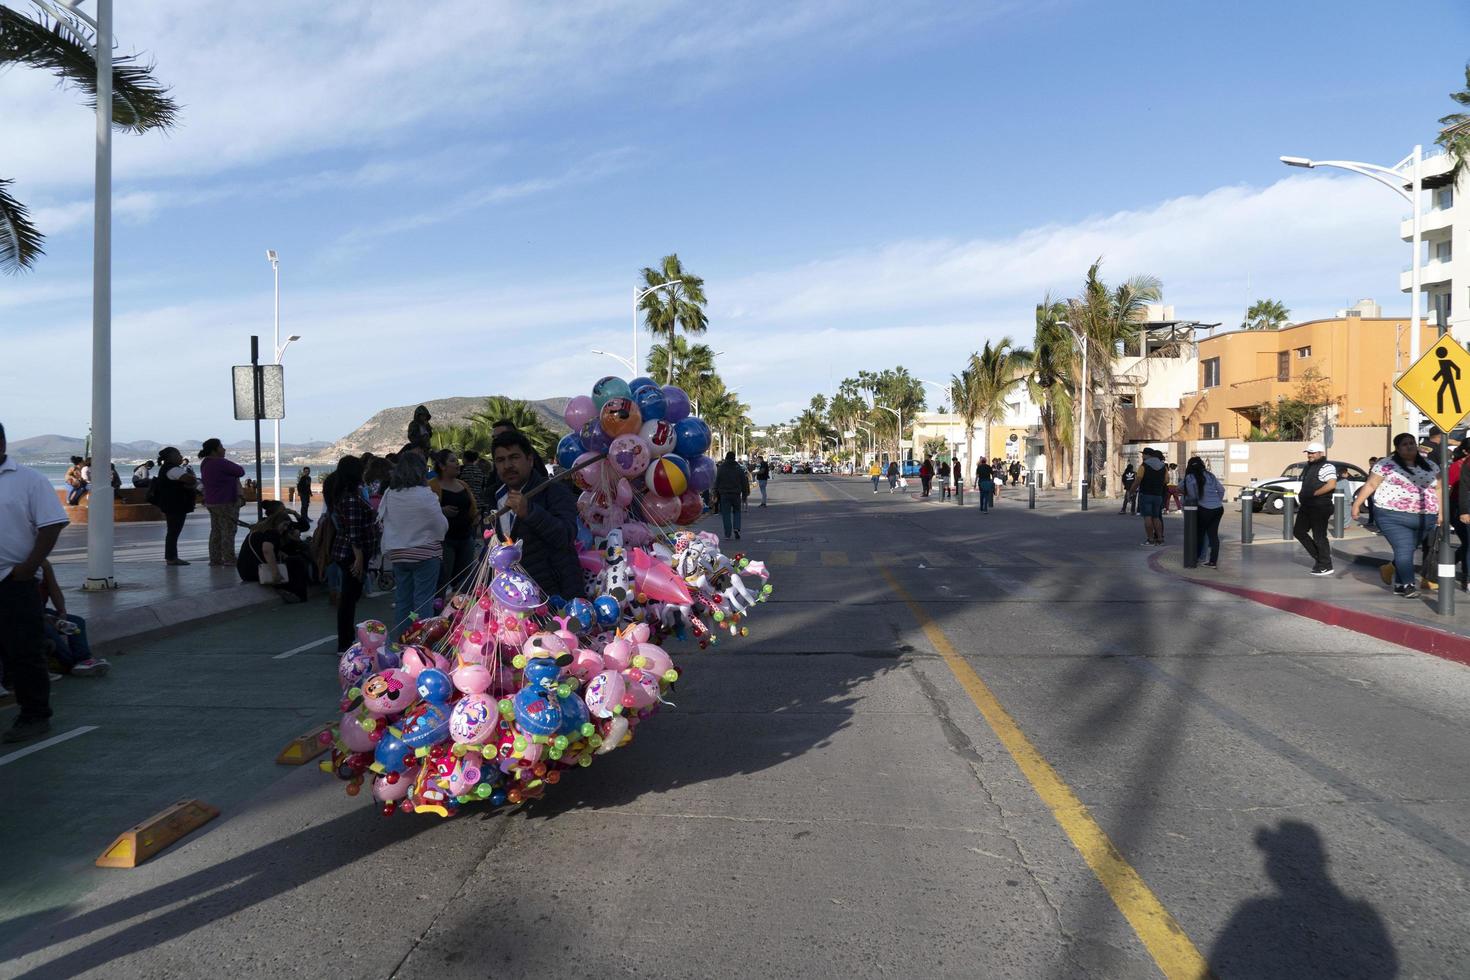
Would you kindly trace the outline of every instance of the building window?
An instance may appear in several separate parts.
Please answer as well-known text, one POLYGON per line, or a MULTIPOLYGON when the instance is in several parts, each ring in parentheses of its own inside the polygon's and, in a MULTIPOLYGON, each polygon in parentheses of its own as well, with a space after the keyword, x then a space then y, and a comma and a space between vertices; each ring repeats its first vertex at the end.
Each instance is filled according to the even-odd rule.
POLYGON ((1202 388, 1211 388, 1220 386, 1220 358, 1216 357, 1202 361, 1203 381, 1202 388))
POLYGON ((1298 359, 1310 358, 1313 349, 1309 346, 1304 346, 1295 350, 1298 359))
POLYGON ((1434 210, 1442 210, 1452 207, 1454 202, 1453 187, 1446 187, 1437 190, 1435 193, 1433 207, 1434 210))
POLYGON ((1119 396, 1119 403, 1120 407, 1128 408, 1132 408, 1136 407, 1136 396, 1131 394, 1119 396))
POLYGON ((1284 351, 1277 354, 1277 380, 1282 382, 1290 380, 1290 352, 1284 351))
POLYGON ((1447 240, 1435 243, 1433 257, 1435 261, 1448 262, 1452 259, 1452 240, 1447 240))
POLYGON ((1203 423, 1201 426, 1201 439, 1210 440, 1219 439, 1219 423, 1203 423))

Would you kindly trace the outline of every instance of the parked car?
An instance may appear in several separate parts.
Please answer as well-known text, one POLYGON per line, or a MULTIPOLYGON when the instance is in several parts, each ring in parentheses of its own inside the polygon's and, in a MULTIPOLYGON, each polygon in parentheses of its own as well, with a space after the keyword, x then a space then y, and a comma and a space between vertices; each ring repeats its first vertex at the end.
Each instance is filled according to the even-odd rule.
MULTIPOLYGON (((1253 512, 1281 513, 1285 508, 1284 493, 1300 493, 1306 461, 1289 464, 1279 477, 1255 481, 1243 490, 1242 495, 1254 491, 1253 512)), ((1351 498, 1367 480, 1369 475, 1362 467, 1352 463, 1328 460, 1338 471, 1338 487, 1351 498)))

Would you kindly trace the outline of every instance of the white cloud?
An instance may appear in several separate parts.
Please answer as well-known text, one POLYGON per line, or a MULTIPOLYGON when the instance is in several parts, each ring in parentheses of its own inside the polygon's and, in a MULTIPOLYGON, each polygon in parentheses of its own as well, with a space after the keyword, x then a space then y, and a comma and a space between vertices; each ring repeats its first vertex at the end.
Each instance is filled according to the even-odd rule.
MULTIPOLYGON (((919 377, 944 379, 986 340, 1007 333, 1024 343, 1030 338, 1033 306, 1047 290, 1060 297, 1075 291, 1089 262, 1101 255, 1109 282, 1143 271, 1160 276, 1179 316, 1233 325, 1251 298, 1283 299, 1298 319, 1326 316, 1362 296, 1375 296, 1389 312, 1407 309, 1396 279, 1408 248, 1396 239, 1399 208, 1393 198, 1367 181, 1304 175, 1261 188, 1229 187, 1136 210, 1025 230, 1008 238, 902 242, 736 279, 702 267, 711 297, 709 345, 721 351, 720 370, 764 423, 786 419, 818 391, 830 392, 845 375, 902 363, 919 377)), ((502 392, 526 398, 573 394, 610 369, 611 362, 585 352, 595 345, 622 353, 629 344, 625 284, 556 271, 547 281, 500 288, 462 281, 379 283, 319 292, 290 292, 282 311, 306 339, 289 354, 291 430, 301 437, 336 438, 384 406, 455 394, 502 392)), ((245 359, 248 330, 270 333, 266 309, 256 295, 174 307, 129 309, 120 306, 115 336, 118 438, 180 438, 230 430, 226 368, 245 359), (153 395, 160 377, 169 377, 173 403, 161 405, 153 395)), ((64 405, 50 379, 28 367, 62 355, 85 359, 87 322, 83 313, 57 323, 34 316, 35 332, 5 341, 8 357, 0 358, 0 388, 23 402, 49 405, 51 431, 84 432, 86 404, 64 405)))

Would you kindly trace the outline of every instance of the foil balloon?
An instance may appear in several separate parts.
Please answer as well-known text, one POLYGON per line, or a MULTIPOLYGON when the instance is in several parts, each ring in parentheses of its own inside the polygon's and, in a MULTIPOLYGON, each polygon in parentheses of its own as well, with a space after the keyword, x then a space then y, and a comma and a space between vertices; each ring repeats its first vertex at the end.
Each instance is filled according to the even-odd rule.
POLYGON ((623 703, 626 691, 626 684, 620 672, 609 670, 596 674, 588 683, 584 695, 585 704, 591 714, 600 718, 609 718, 623 710, 623 703))
POLYGON ((413 678, 397 669, 391 668, 368 676, 361 687, 363 705, 370 713, 380 716, 398 715, 415 700, 416 690, 413 678))
POLYGON ((370 619, 356 624, 356 640, 368 649, 375 649, 383 646, 387 640, 387 626, 381 621, 370 619))
POLYGON ((671 385, 667 385, 661 388, 665 403, 665 411, 664 418, 673 424, 690 415, 690 401, 686 393, 681 388, 671 385))
POLYGON ((652 450, 647 440, 637 434, 624 434, 615 439, 609 444, 607 462, 620 475, 627 478, 636 478, 644 473, 653 457, 652 450))
POLYGON ((605 434, 614 439, 619 436, 638 432, 642 425, 642 416, 636 404, 629 398, 614 397, 608 400, 602 407, 599 413, 599 424, 605 434))
POLYGON ((597 417, 598 407, 592 398, 586 395, 580 395, 570 399, 564 410, 564 420, 569 428, 574 433, 579 432, 586 424, 597 417))
POLYGON ((610 399, 615 398, 628 399, 631 395, 631 391, 627 382, 615 376, 606 376, 599 380, 593 387, 591 395, 594 404, 599 412, 610 399))
POLYGON ((339 657, 339 682, 343 691, 358 686, 363 679, 377 669, 373 652, 367 649, 360 643, 354 643, 339 657))
POLYGON ((519 570, 511 569, 498 572, 491 581, 490 590, 493 597, 503 608, 513 612, 531 612, 545 605, 547 598, 535 581, 519 570))
POLYGON ((483 693, 472 693, 456 702, 451 712, 449 723, 449 735, 456 744, 481 746, 499 741, 500 716, 496 702, 483 693))

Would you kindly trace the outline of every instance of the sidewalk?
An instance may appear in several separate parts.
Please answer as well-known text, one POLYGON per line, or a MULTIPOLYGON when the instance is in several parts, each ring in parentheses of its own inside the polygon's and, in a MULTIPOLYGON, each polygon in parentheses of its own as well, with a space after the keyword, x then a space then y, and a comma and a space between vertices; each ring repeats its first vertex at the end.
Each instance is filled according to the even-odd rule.
POLYGON ((1447 617, 1437 614, 1437 591, 1425 588, 1416 599, 1396 598, 1383 583, 1379 570, 1392 553, 1382 536, 1355 526, 1341 539, 1331 539, 1336 575, 1320 578, 1309 575, 1311 563, 1298 542, 1281 540, 1280 520, 1256 523, 1254 543, 1245 546, 1239 542, 1238 513, 1232 527, 1222 527, 1222 546, 1218 569, 1183 567, 1182 525, 1174 520, 1165 526, 1169 544, 1153 553, 1149 564, 1157 571, 1325 622, 1362 632, 1427 653, 1470 664, 1470 596, 1457 591, 1454 615, 1447 617))
POLYGON ((69 611, 86 619, 89 639, 95 652, 101 656, 142 640, 167 635, 198 622, 236 614, 256 607, 282 602, 274 590, 241 581, 234 567, 209 567, 207 547, 209 528, 208 513, 191 514, 180 539, 180 556, 194 564, 183 567, 166 566, 162 559, 164 525, 160 522, 117 525, 114 550, 114 576, 120 588, 109 592, 86 592, 81 588, 87 574, 85 526, 67 526, 50 558, 69 611))

